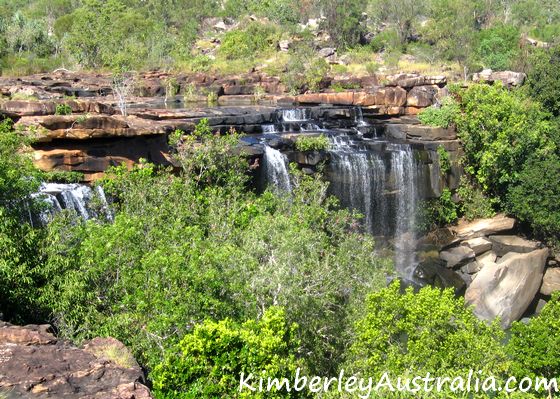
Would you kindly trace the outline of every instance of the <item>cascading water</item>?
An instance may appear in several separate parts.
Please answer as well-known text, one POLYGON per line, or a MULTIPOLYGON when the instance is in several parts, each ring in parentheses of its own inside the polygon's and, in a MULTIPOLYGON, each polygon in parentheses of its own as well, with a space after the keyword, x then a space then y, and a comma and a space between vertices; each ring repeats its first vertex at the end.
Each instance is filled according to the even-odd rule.
POLYGON ((283 122, 302 122, 307 121, 309 120, 308 111, 307 109, 303 108, 295 108, 293 109, 286 109, 282 110, 281 118, 283 122))
POLYGON ((417 190, 416 167, 412 150, 409 145, 397 144, 399 145, 391 145, 395 148, 391 153, 391 165, 395 182, 395 189, 397 190, 395 216, 395 231, 394 235, 395 247, 395 266, 397 271, 407 278, 411 279, 416 265, 415 227, 415 223, 417 207, 417 190))
POLYGON ((267 182, 278 192, 291 193, 291 184, 287 166, 287 157, 279 151, 265 144, 264 160, 264 167, 267 182))
POLYGON ((46 224, 52 219, 53 215, 65 209, 73 210, 81 218, 85 220, 102 216, 111 221, 113 217, 104 192, 102 186, 97 186, 93 189, 87 185, 77 184, 44 183, 40 186, 39 190, 33 197, 42 201, 46 206, 38 216, 39 220, 42 224, 46 224), (98 201, 97 206, 92 206, 92 202, 95 197, 98 201))

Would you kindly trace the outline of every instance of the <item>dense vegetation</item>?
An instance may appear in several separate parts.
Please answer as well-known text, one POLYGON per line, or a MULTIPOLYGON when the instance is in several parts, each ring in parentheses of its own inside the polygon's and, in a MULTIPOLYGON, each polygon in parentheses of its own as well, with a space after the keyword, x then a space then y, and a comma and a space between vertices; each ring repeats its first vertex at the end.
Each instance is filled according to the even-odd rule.
POLYGON ((307 1, 283 0, 256 1, 252 0, 175 1, 133 0, 1 0, 0 5, 0 54, 4 74, 25 74, 60 67, 94 69, 102 68, 123 69, 173 68, 178 70, 232 72, 248 71, 257 65, 272 74, 287 73, 301 66, 312 71, 308 54, 326 46, 335 46, 345 65, 333 66, 333 72, 372 73, 380 67, 425 71, 450 69, 458 73, 470 73, 485 67, 496 69, 524 69, 527 65, 528 47, 526 37, 554 44, 560 31, 560 5, 554 0, 539 2, 532 0, 420 0, 311 0, 307 1), (280 40, 292 41, 289 53, 276 52, 280 40), (221 20, 226 21, 227 26, 213 27, 221 20), (307 22, 311 19, 316 20, 317 24, 307 22))

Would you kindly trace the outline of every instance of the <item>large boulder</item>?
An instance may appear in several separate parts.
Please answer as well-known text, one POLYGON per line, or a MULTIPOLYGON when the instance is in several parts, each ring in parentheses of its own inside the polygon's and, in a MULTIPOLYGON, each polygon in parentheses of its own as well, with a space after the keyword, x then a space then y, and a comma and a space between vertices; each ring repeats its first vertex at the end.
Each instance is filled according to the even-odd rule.
POLYGON ((486 252, 492 249, 492 242, 487 239, 483 237, 479 237, 468 240, 465 241, 461 244, 467 246, 473 250, 477 256, 486 252))
POLYGON ((542 285, 540 291, 543 295, 551 295, 553 292, 560 291, 560 268, 549 268, 544 275, 542 285))
POLYGON ((490 69, 486 69, 481 72, 473 75, 473 81, 478 82, 492 83, 497 81, 501 81, 505 86, 521 86, 524 82, 526 78, 526 74, 520 72, 506 71, 495 72, 490 69))
POLYGON ((415 86, 408 92, 406 105, 414 107, 427 107, 434 104, 436 96, 438 92, 438 86, 415 86))
POLYGON ((499 316, 502 328, 509 328, 512 322, 518 320, 525 312, 535 297, 541 286, 545 264, 549 252, 546 248, 523 254, 519 254, 494 267, 484 267, 477 275, 466 291, 465 298, 467 303, 474 306, 474 312, 480 319, 490 321, 499 316))
POLYGON ((441 252, 439 257, 446 262, 446 266, 449 268, 459 267, 468 263, 475 259, 475 252, 470 248, 466 246, 460 246, 451 248, 441 252))
POLYGON ((57 340, 55 336, 51 334, 47 325, 30 325, 22 327, 0 322, 0 397, 19 398, 118 399, 148 399, 152 397, 148 388, 144 384, 144 375, 141 369, 126 347, 115 338, 98 338, 86 343, 82 349, 74 347, 62 341, 57 340))
POLYGON ((437 262, 431 261, 426 261, 421 263, 415 268, 414 273, 415 279, 425 284, 440 288, 453 288, 456 294, 459 295, 463 292, 466 286, 465 282, 458 273, 448 269, 437 262))
POLYGON ((472 222, 461 223, 457 226, 452 228, 457 238, 461 240, 465 240, 489 235, 512 230, 515 224, 515 219, 500 214, 491 218, 483 219, 479 219, 472 222))
POLYGON ((494 235, 489 237, 491 242, 493 243, 493 251, 499 256, 504 256, 510 252, 523 253, 528 253, 534 251, 542 246, 540 242, 527 240, 517 236, 513 235, 494 235))

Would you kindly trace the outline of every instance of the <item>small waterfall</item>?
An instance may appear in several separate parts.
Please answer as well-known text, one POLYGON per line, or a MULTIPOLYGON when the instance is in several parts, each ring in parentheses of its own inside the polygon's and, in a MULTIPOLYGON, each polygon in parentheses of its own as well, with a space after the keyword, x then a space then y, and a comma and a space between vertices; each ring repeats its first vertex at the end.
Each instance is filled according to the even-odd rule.
POLYGON ((355 123, 357 127, 364 127, 369 126, 369 122, 368 124, 365 120, 364 122, 362 108, 360 107, 356 107, 354 108, 355 114, 355 123))
POLYGON ((308 110, 304 108, 296 108, 292 109, 286 109, 282 110, 281 118, 283 122, 303 122, 309 120, 308 114, 308 110))
POLYGON ((339 136, 331 136, 331 162, 329 166, 330 172, 331 190, 340 200, 342 205, 360 212, 364 217, 363 223, 366 230, 373 234, 383 234, 388 230, 387 215, 387 202, 385 193, 386 167, 382 156, 364 147, 356 146, 346 134, 339 136))
POLYGON ((264 161, 264 167, 267 182, 278 192, 291 193, 291 184, 287 166, 287 157, 279 151, 265 144, 265 151, 263 159, 264 161))
POLYGON ((265 125, 261 125, 263 135, 264 134, 271 134, 278 133, 274 124, 263 124, 265 125))
POLYGON ((73 210, 81 218, 85 220, 102 216, 109 220, 113 220, 113 215, 108 204, 105 194, 102 187, 98 186, 93 189, 91 187, 81 184, 43 183, 40 187, 38 192, 33 195, 33 198, 40 200, 45 204, 45 209, 38 215, 39 221, 43 224, 48 223, 55 214, 65 209, 73 210), (92 203, 95 199, 99 201, 94 207, 92 203))
POLYGON ((408 279, 412 279, 416 261, 416 250, 415 223, 417 207, 417 191, 416 166, 412 150, 409 145, 393 145, 397 147, 391 154, 391 162, 392 172, 395 182, 395 189, 397 190, 395 216, 395 265, 397 272, 408 279))

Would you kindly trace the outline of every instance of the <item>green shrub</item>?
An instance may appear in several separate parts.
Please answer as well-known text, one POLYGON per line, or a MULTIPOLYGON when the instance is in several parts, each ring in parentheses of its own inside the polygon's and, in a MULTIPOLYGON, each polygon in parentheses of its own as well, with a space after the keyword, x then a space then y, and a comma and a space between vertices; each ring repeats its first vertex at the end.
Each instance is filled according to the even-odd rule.
POLYGON ((228 60, 234 60, 246 58, 252 59, 260 53, 266 50, 275 48, 279 39, 278 33, 274 25, 264 24, 257 22, 251 22, 242 30, 238 29, 230 31, 225 34, 218 52, 228 60))
POLYGON ((437 151, 439 161, 440 173, 445 176, 446 175, 451 171, 451 163, 450 156, 446 149, 442 145, 438 146, 436 151, 437 151))
POLYGON ((375 62, 367 62, 365 65, 367 71, 369 75, 375 75, 379 70, 381 66, 379 63, 375 62))
POLYGON ((518 29, 511 25, 499 25, 488 29, 482 30, 478 35, 478 46, 476 50, 478 56, 485 67, 497 70, 505 70, 509 68, 519 55, 519 43, 520 33, 518 29))
POLYGON ((314 91, 319 91, 321 84, 328 72, 329 66, 326 60, 322 58, 316 58, 309 64, 305 71, 305 82, 309 90, 314 91))
MULTIPOLYGON (((410 286, 402 294, 400 283, 396 281, 386 288, 371 294, 367 299, 367 305, 364 317, 356 324, 356 339, 350 350, 352 358, 350 366, 353 372, 359 372, 363 375, 373 377, 374 381, 387 372, 394 382, 397 377, 408 378, 415 376, 425 376, 428 371, 433 375, 449 377, 467 375, 470 370, 481 370, 483 376, 499 376, 508 368, 508 360, 501 342, 504 335, 497 323, 488 324, 479 320, 465 304, 463 298, 456 298, 452 290, 442 291, 438 288, 424 287, 416 294, 410 286)), ((449 392, 441 393, 422 393, 422 397, 460 397, 449 392)), ((408 397, 384 391, 382 397, 408 397)))
POLYGON ((509 187, 518 181, 518 175, 526 161, 534 155, 551 153, 555 146, 553 137, 555 133, 549 118, 540 105, 525 98, 518 92, 508 90, 501 84, 488 85, 482 84, 474 84, 459 92, 461 113, 456 117, 457 131, 465 152, 464 163, 466 171, 482 189, 485 194, 499 199, 503 203, 509 187))
POLYGON ((318 136, 306 136, 302 135, 298 136, 295 142, 295 148, 299 151, 305 152, 308 151, 320 151, 328 149, 330 145, 329 139, 322 134, 318 136))
POLYGON ((457 191, 460 200, 459 205, 459 214, 467 220, 473 220, 479 218, 489 218, 495 215, 494 208, 496 201, 486 196, 481 189, 471 182, 468 177, 462 176, 459 187, 457 191))
POLYGON ((560 91, 560 46, 556 46, 550 49, 544 49, 538 50, 531 56, 530 61, 531 68, 528 73, 526 85, 525 86, 530 96, 543 104, 547 110, 551 111, 556 116, 560 116, 560 99, 558 95, 560 91))
POLYGON ((418 118, 422 124, 432 126, 446 128, 453 124, 460 111, 456 102, 450 97, 445 97, 439 106, 432 106, 424 109, 419 113, 418 118))
POLYGON ((373 52, 379 52, 387 50, 391 50, 400 47, 400 39, 397 30, 388 28, 377 34, 371 41, 370 46, 373 52))
POLYGON ((192 71, 195 72, 205 72, 209 71, 211 66, 213 63, 213 59, 206 55, 197 55, 191 60, 189 64, 192 71))
POLYGON ((516 217, 530 225, 537 236, 553 238, 557 243, 560 238, 560 187, 554 183, 560 181, 560 159, 556 154, 543 158, 534 157, 527 162, 520 173, 518 179, 519 183, 510 188, 508 199, 509 208, 516 217))
POLYGON ((453 200, 451 191, 446 187, 441 193, 440 197, 423 201, 419 216, 419 229, 423 231, 427 231, 433 228, 448 225, 456 222, 458 218, 457 209, 457 205, 453 200))
POLYGON ((262 377, 266 382, 268 378, 293 378, 298 365, 295 356, 299 344, 294 335, 296 326, 287 324, 283 309, 269 308, 259 321, 250 320, 240 325, 228 319, 219 322, 207 321, 194 327, 193 331, 185 336, 176 346, 167 351, 163 362, 154 369, 152 376, 156 398, 215 398, 219 397, 242 398, 250 396, 256 398, 286 398, 294 396, 286 392, 274 390, 270 392, 252 393, 247 389, 240 393, 240 376, 253 374, 254 378, 249 382, 258 388, 258 379, 262 377))
MULTIPOLYGON (((508 352, 512 359, 512 375, 516 376, 519 380, 525 377, 535 378, 536 377, 542 377, 550 379, 557 378, 560 374, 560 357, 555 355, 551 348, 556 348, 560 346, 560 336, 555 333, 559 329, 560 311, 560 293, 555 293, 537 317, 533 317, 528 323, 518 322, 513 323, 510 331, 511 333, 510 339, 507 345, 508 352)), ((548 397, 553 397, 552 391, 548 397)), ((542 397, 542 391, 538 397, 542 397)))
POLYGON ((56 107, 55 111, 55 115, 70 115, 72 112, 72 107, 67 104, 57 104, 56 107))

